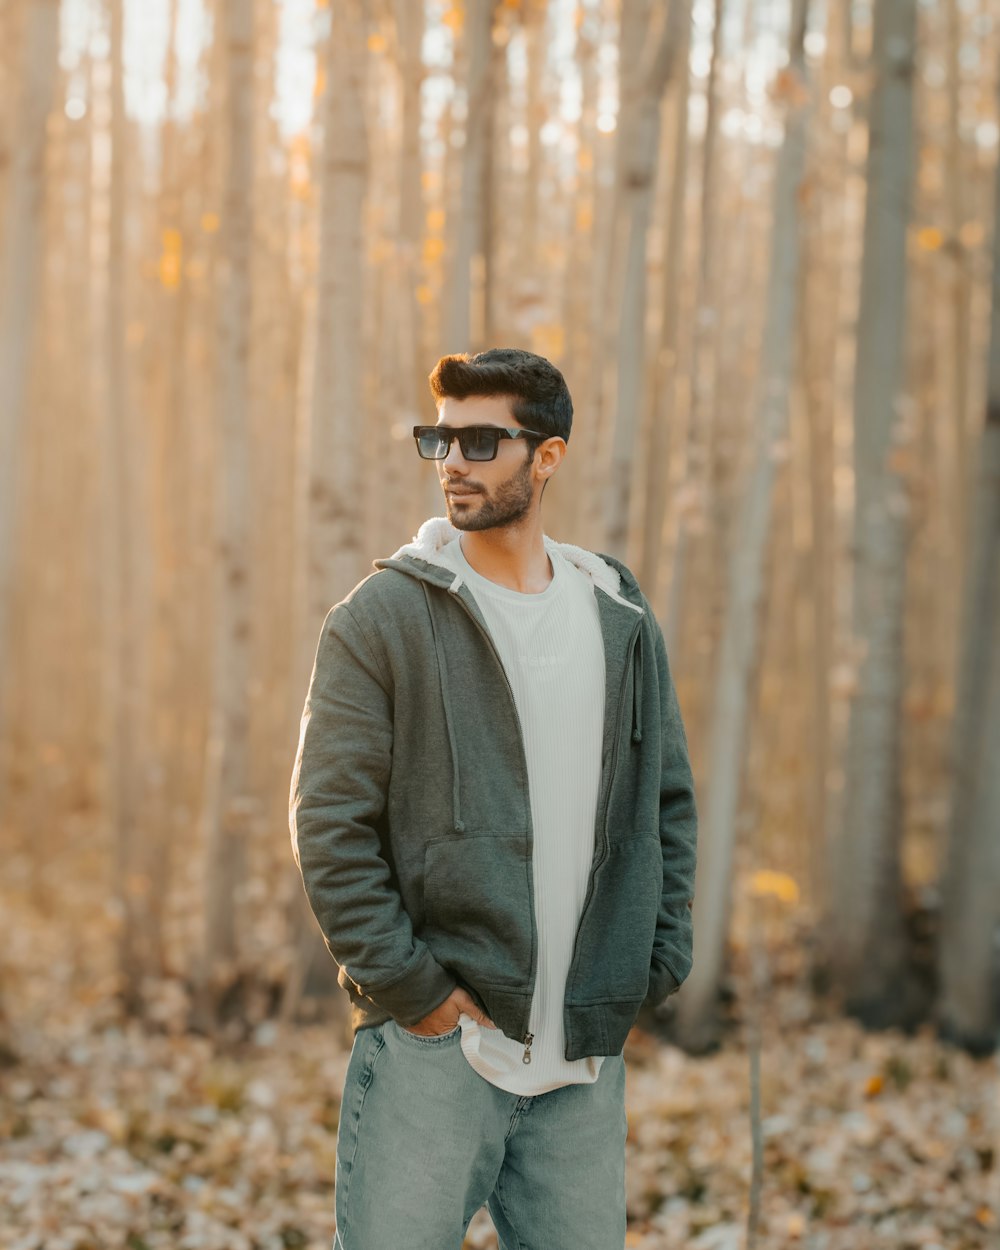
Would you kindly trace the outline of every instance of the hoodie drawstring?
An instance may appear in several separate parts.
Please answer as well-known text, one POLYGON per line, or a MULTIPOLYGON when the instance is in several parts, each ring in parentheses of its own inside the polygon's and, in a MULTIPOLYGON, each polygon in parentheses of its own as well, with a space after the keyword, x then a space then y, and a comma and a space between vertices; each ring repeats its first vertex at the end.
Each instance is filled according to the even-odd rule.
POLYGON ((640 625, 640 631, 636 641, 633 659, 633 710, 632 741, 637 743, 642 741, 642 730, 641 726, 642 716, 643 655, 642 640, 642 630, 640 625))
POLYGON ((427 605, 438 663, 453 776, 453 795, 454 831, 463 832, 465 827, 461 818, 459 773, 457 741, 451 714, 451 699, 448 684, 448 671, 447 658, 436 630, 431 592, 426 582, 422 582, 427 605))

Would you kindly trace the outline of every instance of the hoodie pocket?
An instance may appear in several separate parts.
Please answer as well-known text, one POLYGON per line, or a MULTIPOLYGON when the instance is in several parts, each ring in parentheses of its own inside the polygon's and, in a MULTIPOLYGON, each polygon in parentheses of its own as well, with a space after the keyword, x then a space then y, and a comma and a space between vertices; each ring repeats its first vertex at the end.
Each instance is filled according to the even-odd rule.
POLYGON ((578 1002, 642 1001, 648 990, 653 944, 663 886, 662 850, 658 834, 637 833, 624 841, 612 844, 611 850, 597 870, 593 898, 582 922, 578 940, 578 967, 580 971, 574 998, 578 1002))
POLYGON ((469 983, 526 988, 530 982, 535 939, 531 858, 526 834, 467 834, 433 840, 426 846, 424 864, 424 898, 425 926, 422 935, 437 960, 469 983))

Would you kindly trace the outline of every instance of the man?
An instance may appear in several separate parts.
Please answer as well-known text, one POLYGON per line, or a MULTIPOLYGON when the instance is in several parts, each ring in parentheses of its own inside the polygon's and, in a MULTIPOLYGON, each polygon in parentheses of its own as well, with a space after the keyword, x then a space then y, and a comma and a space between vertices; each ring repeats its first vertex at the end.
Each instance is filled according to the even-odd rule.
POLYGON ((330 611, 323 626, 303 717, 290 797, 290 827, 304 887, 352 1002, 353 1047, 346 1075, 337 1140, 335 1250, 459 1250, 471 1217, 487 1203, 503 1250, 622 1250, 625 1238, 625 1039, 641 1005, 656 1005, 676 990, 690 970, 697 817, 687 745, 660 630, 632 574, 617 560, 553 541, 542 532, 540 497, 567 450, 573 407, 562 373, 540 355, 495 348, 473 356, 444 356, 430 375, 438 424, 413 429, 419 455, 435 461, 448 507, 330 611))

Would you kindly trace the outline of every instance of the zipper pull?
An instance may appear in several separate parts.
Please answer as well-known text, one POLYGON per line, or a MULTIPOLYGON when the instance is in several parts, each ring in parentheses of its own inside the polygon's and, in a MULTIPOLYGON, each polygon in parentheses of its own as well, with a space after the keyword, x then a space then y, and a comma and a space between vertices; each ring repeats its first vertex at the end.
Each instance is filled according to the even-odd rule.
POLYGON ((531 1046, 533 1039, 533 1034, 529 1032, 524 1037, 525 1048, 522 1060, 522 1064, 530 1064, 531 1060, 531 1046))

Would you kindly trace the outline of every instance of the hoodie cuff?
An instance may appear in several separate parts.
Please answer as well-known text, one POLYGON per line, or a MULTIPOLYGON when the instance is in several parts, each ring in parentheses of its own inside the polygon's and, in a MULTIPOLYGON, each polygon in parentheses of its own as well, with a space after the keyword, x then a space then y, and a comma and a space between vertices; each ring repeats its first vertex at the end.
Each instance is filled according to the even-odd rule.
POLYGON ((433 958, 429 950, 419 964, 399 980, 365 995, 375 1004, 392 1015, 397 1022, 406 1026, 417 1023, 443 1002, 458 984, 457 979, 433 958))
POLYGON ((644 1001, 645 1006, 656 1007, 679 988, 680 983, 669 968, 654 956, 651 960, 649 980, 647 991, 644 1001))

